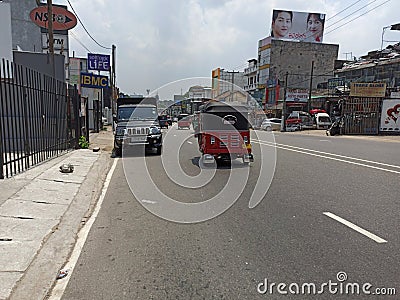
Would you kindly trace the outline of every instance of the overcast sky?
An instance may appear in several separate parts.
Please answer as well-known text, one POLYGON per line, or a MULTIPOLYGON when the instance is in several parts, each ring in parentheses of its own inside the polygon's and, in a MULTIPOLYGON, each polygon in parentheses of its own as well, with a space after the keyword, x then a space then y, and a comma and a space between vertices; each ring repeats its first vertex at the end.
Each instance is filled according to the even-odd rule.
MULTIPOLYGON (((201 77, 211 78, 211 69, 219 67, 229 70, 243 70, 247 65, 247 59, 257 58, 258 40, 269 35, 273 9, 285 9, 304 12, 317 12, 326 14, 324 43, 339 44, 339 59, 361 56, 372 50, 380 49, 381 45, 383 27, 400 22, 400 0, 279 0, 168 0, 69 0, 73 8, 85 27, 97 42, 107 47, 116 44, 116 68, 117 84, 122 92, 130 94, 146 94, 147 88, 153 92, 175 81, 183 82, 186 78, 201 77)), ((70 31, 70 56, 74 50, 76 57, 87 57, 88 50, 92 53, 111 54, 111 50, 103 49, 94 42, 83 29, 79 21, 77 26, 70 31)), ((385 30, 384 40, 400 41, 400 31, 385 30)), ((52 0, 56 4, 68 5, 68 10, 73 11, 66 0, 52 0)), ((384 47, 392 43, 384 43, 384 47)))

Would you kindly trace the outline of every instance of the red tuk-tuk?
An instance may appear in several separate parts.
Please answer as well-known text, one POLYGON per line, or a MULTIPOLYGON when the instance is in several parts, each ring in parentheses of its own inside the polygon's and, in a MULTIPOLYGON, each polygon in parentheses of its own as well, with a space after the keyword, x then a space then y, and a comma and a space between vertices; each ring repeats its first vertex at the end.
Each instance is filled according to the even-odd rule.
POLYGON ((201 107, 199 118, 199 126, 196 134, 198 141, 199 149, 202 154, 201 163, 205 164, 214 163, 218 160, 230 160, 238 158, 242 158, 244 165, 253 160, 252 149, 250 142, 250 134, 248 116, 248 109, 242 105, 230 105, 223 102, 211 101, 201 107))
POLYGON ((183 113, 179 115, 178 116, 178 129, 186 128, 190 129, 191 121, 191 116, 189 114, 183 113))

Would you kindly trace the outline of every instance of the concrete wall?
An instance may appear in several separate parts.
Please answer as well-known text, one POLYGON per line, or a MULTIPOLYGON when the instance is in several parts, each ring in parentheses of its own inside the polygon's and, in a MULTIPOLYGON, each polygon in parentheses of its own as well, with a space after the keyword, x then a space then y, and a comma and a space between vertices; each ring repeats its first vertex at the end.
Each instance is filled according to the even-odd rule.
POLYGON ((329 78, 333 77, 334 63, 338 56, 339 45, 333 44, 314 43, 285 41, 281 40, 271 40, 271 50, 269 74, 269 78, 277 78, 281 81, 284 81, 286 72, 289 73, 287 86, 290 88, 309 88, 311 75, 311 62, 314 61, 312 88, 316 89, 318 83, 326 82, 329 78))
MULTIPOLYGON (((11 24, 11 10, 10 5, 11 4, 7 3, 0 2, 0 34, 1 38, 0 49, 0 59, 4 58, 7 60, 11 61, 12 59, 12 47, 11 24)), ((0 69, 0 73, 2 74, 2 72, 0 69)))
POLYGON ((15 51, 18 45, 23 51, 42 52, 42 47, 41 34, 40 27, 33 23, 30 18, 29 14, 31 10, 37 7, 36 0, 2 0, 6 3, 10 3, 11 7, 11 12, 12 42, 12 46, 15 51))
MULTIPOLYGON (((14 62, 16 63, 45 74, 49 76, 53 76, 53 68, 50 62, 50 58, 49 54, 28 52, 14 51, 14 62)), ((65 83, 66 76, 64 68, 64 60, 65 60, 64 56, 57 54, 54 55, 55 67, 55 78, 65 83)))

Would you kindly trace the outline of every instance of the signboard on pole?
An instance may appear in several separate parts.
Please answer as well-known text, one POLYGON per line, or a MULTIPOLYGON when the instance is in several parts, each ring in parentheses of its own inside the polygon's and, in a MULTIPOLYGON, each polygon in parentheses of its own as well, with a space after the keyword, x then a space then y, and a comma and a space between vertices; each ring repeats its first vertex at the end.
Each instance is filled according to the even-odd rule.
MULTIPOLYGON (((63 7, 59 6, 54 6, 53 4, 52 8, 53 30, 68 30, 74 28, 77 24, 77 19, 74 14, 69 11, 63 7)), ((41 6, 37 7, 30 12, 30 17, 33 22, 40 27, 44 28, 48 28, 48 9, 46 4, 41 6)))
POLYGON ((328 89, 334 89, 339 86, 345 86, 346 84, 345 77, 338 77, 336 78, 332 78, 328 79, 328 89))
POLYGON ((90 73, 83 73, 82 71, 81 76, 81 87, 96 88, 100 89, 103 88, 107 88, 108 86, 108 78, 107 76, 97 75, 90 73))
POLYGON ((88 53, 88 70, 107 71, 111 70, 110 69, 110 55, 88 53))

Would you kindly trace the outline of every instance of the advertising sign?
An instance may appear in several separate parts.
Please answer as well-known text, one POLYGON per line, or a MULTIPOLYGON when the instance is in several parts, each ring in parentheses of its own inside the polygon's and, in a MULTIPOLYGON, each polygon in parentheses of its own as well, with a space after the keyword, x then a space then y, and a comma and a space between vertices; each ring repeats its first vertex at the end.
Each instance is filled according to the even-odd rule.
POLYGON ((110 55, 88 53, 88 70, 108 71, 110 70, 110 55))
MULTIPOLYGON (((52 10, 53 30, 68 30, 74 28, 77 24, 77 19, 74 14, 73 14, 63 7, 53 5, 52 10)), ((30 17, 33 22, 40 27, 44 28, 48 28, 48 12, 47 5, 44 5, 37 7, 30 12, 30 17)))
POLYGON ((288 88, 286 94, 286 101, 289 102, 307 102, 308 100, 309 94, 308 89, 296 89, 288 88))
POLYGON ((107 88, 108 86, 108 78, 107 76, 97 75, 90 73, 81 73, 81 87, 96 88, 107 88))
POLYGON ((276 39, 295 40, 300 41, 321 43, 323 40, 323 35, 325 19, 325 14, 319 13, 298 12, 296 11, 278 10, 274 9, 272 14, 271 33, 271 38, 276 39))
POLYGON ((350 96, 361 97, 385 97, 386 87, 386 83, 351 83, 350 92, 350 96))
POLYGON ((385 99, 382 103, 382 109, 380 125, 380 131, 383 132, 395 132, 400 133, 400 99, 385 99))

